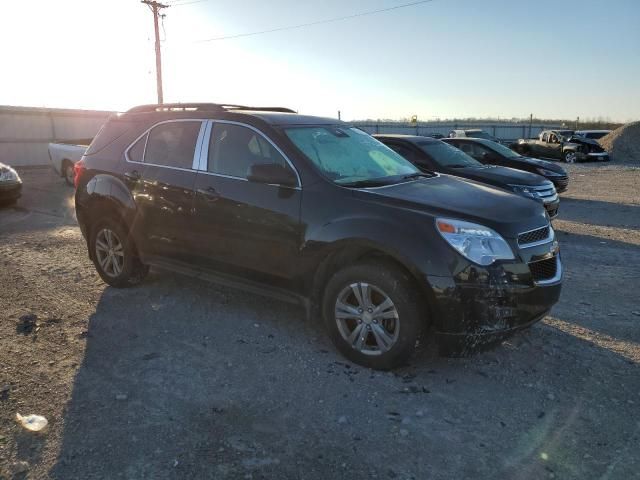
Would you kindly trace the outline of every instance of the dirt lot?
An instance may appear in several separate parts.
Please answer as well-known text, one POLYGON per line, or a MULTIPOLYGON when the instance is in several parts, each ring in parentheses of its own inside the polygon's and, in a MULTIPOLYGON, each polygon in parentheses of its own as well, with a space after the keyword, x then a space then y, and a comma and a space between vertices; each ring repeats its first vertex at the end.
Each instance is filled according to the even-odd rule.
POLYGON ((115 478, 380 479, 640 479, 640 193, 640 170, 613 165, 571 165, 571 188, 562 198, 561 217, 556 221, 566 272, 562 299, 548 318, 494 350, 463 359, 446 359, 422 350, 409 366, 393 373, 377 373, 346 363, 328 342, 319 326, 305 321, 302 309, 165 272, 153 272, 142 286, 127 290, 108 288, 100 280, 90 262, 73 215, 71 190, 47 170, 24 170, 25 192, 17 207, 0 210, 0 478, 111 479, 115 478), (45 415, 51 424, 43 435, 27 434, 14 421, 15 413, 45 415))

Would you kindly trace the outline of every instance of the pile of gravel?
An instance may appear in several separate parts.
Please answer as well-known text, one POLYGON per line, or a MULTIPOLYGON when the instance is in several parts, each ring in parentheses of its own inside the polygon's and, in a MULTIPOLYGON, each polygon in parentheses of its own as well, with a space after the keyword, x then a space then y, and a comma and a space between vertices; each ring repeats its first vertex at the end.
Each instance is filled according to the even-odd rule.
POLYGON ((609 153, 611 160, 626 163, 640 164, 640 121, 627 124, 613 131, 599 140, 599 142, 605 150, 609 153))

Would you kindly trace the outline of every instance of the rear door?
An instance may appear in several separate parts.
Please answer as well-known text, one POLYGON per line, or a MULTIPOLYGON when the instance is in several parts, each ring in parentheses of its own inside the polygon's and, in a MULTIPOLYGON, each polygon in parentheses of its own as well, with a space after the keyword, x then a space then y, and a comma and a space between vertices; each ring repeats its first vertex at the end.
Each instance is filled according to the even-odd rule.
POLYGON ((299 177, 281 150, 265 135, 254 127, 234 122, 213 121, 208 124, 202 155, 202 160, 195 184, 194 219, 194 250, 201 259, 202 264, 217 270, 223 268, 235 274, 255 273, 281 279, 288 279, 294 276, 303 235, 300 217, 302 192, 299 177), (297 187, 290 187, 252 182, 247 179, 249 169, 253 164, 277 164, 292 170, 298 179, 297 187))
POLYGON ((193 189, 196 178, 196 167, 199 157, 199 151, 204 133, 206 122, 201 120, 177 120, 158 123, 132 145, 126 152, 126 163, 125 180, 129 185, 138 208, 138 215, 135 221, 134 230, 139 247, 145 255, 156 256, 176 260, 188 261, 192 250, 191 226, 194 195, 193 189))

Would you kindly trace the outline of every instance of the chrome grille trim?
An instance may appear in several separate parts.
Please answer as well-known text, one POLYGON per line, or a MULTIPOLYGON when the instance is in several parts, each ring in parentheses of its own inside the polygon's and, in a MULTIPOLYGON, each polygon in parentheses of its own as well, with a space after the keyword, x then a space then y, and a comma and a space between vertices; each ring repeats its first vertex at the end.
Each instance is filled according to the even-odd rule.
POLYGON ((547 243, 553 241, 555 235, 551 224, 547 224, 546 226, 531 230, 519 233, 517 237, 517 243, 520 248, 529 248, 547 243), (540 239, 535 239, 539 237, 535 234, 538 232, 541 234, 547 233, 545 237, 540 239), (525 241, 529 238, 526 237, 534 238, 535 240, 531 241, 525 241))

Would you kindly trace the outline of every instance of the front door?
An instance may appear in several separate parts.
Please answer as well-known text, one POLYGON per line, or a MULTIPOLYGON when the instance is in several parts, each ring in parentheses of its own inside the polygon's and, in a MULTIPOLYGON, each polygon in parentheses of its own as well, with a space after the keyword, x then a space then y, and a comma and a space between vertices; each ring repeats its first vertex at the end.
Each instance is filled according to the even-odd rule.
POLYGON ((194 248, 204 263, 218 270, 221 266, 236 274, 255 273, 281 279, 289 279, 294 275, 303 235, 300 219, 301 199, 301 190, 299 182, 297 187, 288 187, 252 182, 247 179, 249 168, 256 164, 278 164, 289 169, 293 169, 279 149, 267 137, 252 127, 235 123, 214 121, 207 145, 203 147, 203 154, 207 160, 197 175, 195 184, 194 221, 194 248))
POLYGON ((194 193, 194 185, 196 178, 197 143, 204 134, 203 121, 195 120, 180 120, 160 123, 154 127, 131 148, 127 152, 125 179, 129 184, 138 209, 134 225, 138 245, 144 255, 157 256, 167 259, 187 261, 191 251, 191 234, 194 193), (144 142, 145 147, 141 148, 139 142, 144 142))

